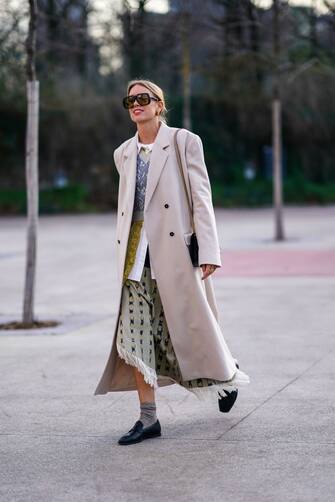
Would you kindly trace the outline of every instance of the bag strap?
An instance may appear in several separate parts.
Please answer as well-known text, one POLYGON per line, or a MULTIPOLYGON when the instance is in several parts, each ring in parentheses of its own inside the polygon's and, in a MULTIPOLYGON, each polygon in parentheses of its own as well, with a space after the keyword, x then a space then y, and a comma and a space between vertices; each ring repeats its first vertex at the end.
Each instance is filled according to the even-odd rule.
POLYGON ((190 218, 191 223, 193 231, 194 232, 195 231, 193 217, 193 208, 189 198, 189 196, 185 180, 184 173, 182 165, 181 157, 178 145, 177 138, 177 136, 178 132, 182 129, 177 129, 174 134, 174 145, 178 163, 179 168, 182 179, 185 192, 187 200, 190 218))

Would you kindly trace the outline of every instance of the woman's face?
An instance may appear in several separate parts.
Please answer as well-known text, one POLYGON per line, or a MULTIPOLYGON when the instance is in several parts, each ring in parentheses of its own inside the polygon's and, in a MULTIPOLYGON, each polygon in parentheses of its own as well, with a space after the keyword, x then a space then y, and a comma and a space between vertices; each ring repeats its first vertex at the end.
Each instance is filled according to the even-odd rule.
MULTIPOLYGON (((129 109, 130 117, 135 123, 141 123, 146 122, 152 120, 158 120, 158 115, 163 105, 162 101, 151 100, 149 104, 142 106, 138 104, 137 100, 136 100, 133 107, 129 109)), ((150 96, 155 96, 150 90, 143 86, 136 83, 130 90, 129 95, 135 95, 141 93, 149 93, 150 96)))

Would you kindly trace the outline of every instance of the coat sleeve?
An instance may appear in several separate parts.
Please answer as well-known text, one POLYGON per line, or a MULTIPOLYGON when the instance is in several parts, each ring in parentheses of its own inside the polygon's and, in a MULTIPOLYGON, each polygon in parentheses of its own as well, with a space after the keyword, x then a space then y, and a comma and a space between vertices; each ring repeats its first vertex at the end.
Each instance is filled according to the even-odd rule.
POLYGON ((204 157, 204 152, 201 139, 197 134, 193 134, 187 139, 186 148, 186 159, 188 171, 193 204, 193 213, 194 225, 199 247, 199 265, 206 264, 214 264, 220 267, 222 266, 220 254, 220 249, 216 223, 212 199, 212 193, 209 179, 204 157))

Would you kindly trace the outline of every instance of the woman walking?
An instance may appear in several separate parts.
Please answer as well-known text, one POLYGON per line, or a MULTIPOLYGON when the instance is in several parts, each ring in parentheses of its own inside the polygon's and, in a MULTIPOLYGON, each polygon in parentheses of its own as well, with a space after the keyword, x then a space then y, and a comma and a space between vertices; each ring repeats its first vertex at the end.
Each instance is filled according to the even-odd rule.
POLYGON ((220 411, 228 411, 236 399, 238 386, 249 383, 249 376, 240 370, 225 341, 221 330, 211 275, 221 264, 219 244, 208 176, 200 137, 188 130, 169 127, 166 122, 166 108, 163 90, 151 81, 139 79, 129 82, 123 104, 137 128, 136 134, 121 144, 114 152, 114 161, 120 177, 119 188, 116 237, 118 282, 117 289, 117 314, 110 356, 94 394, 103 394, 114 391, 137 390, 140 404, 140 416, 131 429, 118 440, 121 445, 130 444, 161 435, 161 426, 156 413, 155 390, 159 387, 177 383, 200 398, 218 400, 220 411), (190 250, 194 241, 193 230, 197 239, 197 262, 190 250))

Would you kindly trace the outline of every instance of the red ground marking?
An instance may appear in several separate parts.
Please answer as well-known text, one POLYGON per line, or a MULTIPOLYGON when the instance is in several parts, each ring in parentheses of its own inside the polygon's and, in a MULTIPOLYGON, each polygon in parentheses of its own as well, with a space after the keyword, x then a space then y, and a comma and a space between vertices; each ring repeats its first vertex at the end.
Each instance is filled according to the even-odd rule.
POLYGON ((302 250, 298 249, 290 250, 253 250, 226 250, 221 253, 221 257, 222 267, 217 269, 214 273, 218 276, 232 276, 236 277, 257 276, 335 276, 335 250, 302 250))

